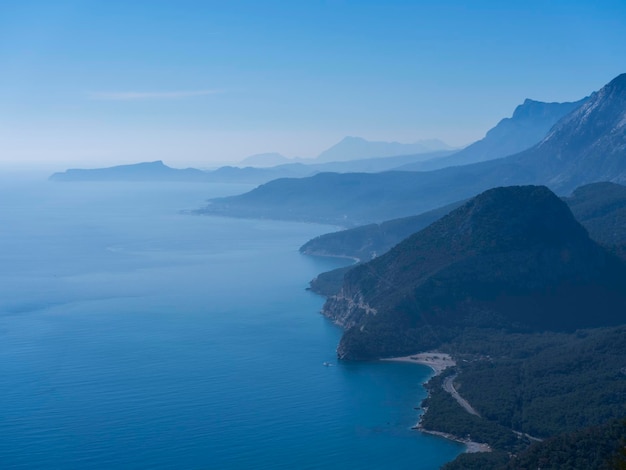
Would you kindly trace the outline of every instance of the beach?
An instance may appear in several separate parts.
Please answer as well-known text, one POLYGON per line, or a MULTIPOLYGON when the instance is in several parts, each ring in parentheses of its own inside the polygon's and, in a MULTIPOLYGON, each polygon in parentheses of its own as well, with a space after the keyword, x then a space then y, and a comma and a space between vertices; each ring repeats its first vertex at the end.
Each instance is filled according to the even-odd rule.
POLYGON ((383 361, 406 362, 424 365, 431 367, 437 376, 446 369, 455 366, 456 363, 449 354, 437 352, 425 352, 406 356, 382 359, 383 361))
MULTIPOLYGON (((456 363, 450 355, 446 353, 431 351, 406 356, 389 358, 382 359, 382 361, 403 362, 425 365, 429 367, 434 371, 434 375, 438 375, 448 368, 456 366, 456 363)), ((464 439, 454 435, 442 432, 427 430, 422 427, 420 419, 414 428, 421 432, 442 437, 454 441, 459 442, 465 445, 467 453, 488 452, 493 451, 488 444, 475 442, 470 440, 464 439)), ((423 409, 425 414, 427 409, 423 409)))

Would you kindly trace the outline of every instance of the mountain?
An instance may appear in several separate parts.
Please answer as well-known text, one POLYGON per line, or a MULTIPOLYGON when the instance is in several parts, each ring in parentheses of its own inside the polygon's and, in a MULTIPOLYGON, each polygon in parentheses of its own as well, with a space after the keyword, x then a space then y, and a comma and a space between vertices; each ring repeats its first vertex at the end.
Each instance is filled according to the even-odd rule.
POLYGON ((322 313, 346 329, 337 350, 341 359, 363 359, 408 354, 436 347, 460 334, 464 328, 502 328, 523 331, 546 330, 569 330, 622 323, 626 304, 626 265, 588 237, 587 232, 574 218, 567 205, 548 189, 540 186, 499 187, 484 192, 425 229, 406 239, 384 255, 347 272, 340 292, 327 300, 322 313))
POLYGON ((368 141, 362 138, 347 136, 338 143, 319 154, 315 160, 319 163, 326 162, 336 162, 370 158, 414 154, 445 150, 451 150, 451 147, 440 141, 434 139, 407 144, 396 142, 368 141))
MULTIPOLYGON (((237 196, 211 199, 208 205, 197 212, 206 214, 242 217, 308 221, 331 224, 348 227, 418 214, 473 195, 473 190, 455 191, 438 178, 424 178, 425 174, 398 171, 378 173, 319 173, 313 176, 304 178, 282 178, 263 184, 251 191, 237 196)), ((477 186, 476 193, 485 188, 477 186)))
POLYGON ((434 222, 461 205, 465 201, 462 201, 414 216, 391 220, 378 224, 370 224, 319 236, 305 243, 300 249, 300 253, 316 256, 337 256, 357 259, 363 261, 367 261, 386 252, 392 247, 404 239, 434 222))
POLYGON ((194 169, 179 170, 167 167, 161 161, 141 163, 116 167, 96 169, 73 169, 52 175, 50 179, 58 181, 131 180, 200 180, 208 182, 262 184, 275 179, 284 178, 300 178, 314 175, 323 172, 352 172, 356 171, 367 172, 376 172, 385 171, 410 162, 447 156, 452 151, 437 151, 424 154, 395 156, 338 162, 307 164, 297 162, 267 167, 245 167, 223 166, 214 170, 205 171, 194 169))
POLYGON ((585 103, 589 97, 575 102, 555 103, 548 103, 527 99, 515 109, 512 117, 502 119, 495 127, 488 131, 485 137, 454 154, 445 158, 409 164, 399 168, 399 170, 420 171, 425 171, 443 168, 450 166, 464 165, 489 160, 501 158, 521 152, 540 142, 548 133, 553 126, 562 118, 585 103))
POLYGON ((586 185, 578 188, 568 197, 564 198, 576 218, 586 228, 593 239, 607 246, 626 245, 626 186, 613 183, 602 182, 586 185))
POLYGON ((540 143, 525 151, 505 158, 426 172, 388 172, 372 175, 354 173, 340 175, 325 173, 302 179, 282 179, 270 182, 248 193, 232 197, 212 200, 204 212, 225 215, 315 221, 351 226, 413 215, 471 197, 487 189, 503 185, 544 184, 560 194, 568 194, 578 186, 599 181, 626 182, 626 74, 622 74, 594 94, 581 106, 560 120, 540 143))
POLYGON ((256 181, 261 183, 280 178, 291 177, 307 177, 323 172, 334 172, 338 173, 355 172, 364 172, 369 173, 387 171, 406 164, 424 160, 435 160, 449 155, 453 152, 441 150, 419 154, 401 155, 385 157, 368 158, 346 161, 318 163, 314 160, 301 160, 295 162, 262 168, 258 166, 236 167, 228 166, 219 168, 208 173, 217 180, 222 177, 232 180, 239 179, 246 182, 256 181))
POLYGON ((534 178, 560 191, 570 191, 577 187, 591 182, 608 181, 619 183, 626 183, 626 74, 621 74, 599 91, 593 94, 585 104, 559 121, 539 144, 528 150, 510 158, 510 161, 531 171, 534 178))
POLYGON ((285 164, 293 162, 293 160, 278 153, 263 153, 249 156, 240 162, 240 165, 244 166, 259 167, 271 167, 285 164))
MULTIPOLYGON (((401 241, 444 216, 465 202, 461 201, 415 216, 391 220, 378 224, 371 224, 321 235, 307 242, 300 248, 300 252, 307 255, 318 256, 344 257, 367 261, 385 253, 401 241)), ((586 185, 576 189, 571 196, 563 198, 577 220, 588 232, 593 240, 609 248, 626 261, 626 186, 605 182, 586 185)), ((355 266, 347 266, 319 274, 310 284, 310 290, 327 297, 337 294, 341 288, 345 274, 355 266)))
POLYGON ((54 173, 49 179, 55 181, 201 181, 206 179, 206 173, 200 170, 191 168, 183 169, 175 169, 167 166, 161 161, 153 161, 134 164, 95 169, 69 169, 64 172, 54 173))
MULTIPOLYGON (((300 253, 316 256, 336 256, 352 258, 366 261, 382 254, 404 239, 442 217, 465 202, 460 201, 443 207, 414 216, 390 220, 377 224, 371 224, 321 235, 305 243, 300 249, 300 253)), ((576 218, 588 231, 592 239, 606 246, 626 245, 626 186, 602 181, 577 188, 570 196, 563 198, 576 218)))

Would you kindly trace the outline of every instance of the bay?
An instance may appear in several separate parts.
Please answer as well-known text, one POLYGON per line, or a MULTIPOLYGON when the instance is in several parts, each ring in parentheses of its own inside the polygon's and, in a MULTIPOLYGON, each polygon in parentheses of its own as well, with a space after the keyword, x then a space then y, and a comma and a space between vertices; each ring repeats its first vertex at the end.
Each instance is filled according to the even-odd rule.
POLYGON ((422 385, 432 372, 427 368, 410 364, 336 362, 334 350, 342 332, 319 314, 324 299, 307 291, 308 281, 320 272, 345 264, 342 260, 308 258, 297 253, 300 244, 334 227, 311 224, 198 216, 184 212, 204 205, 205 198, 242 192, 247 186, 188 183, 54 183, 36 179, 2 178, 0 193, 0 463, 3 468, 170 468, 269 469, 286 468, 435 469, 464 450, 458 444, 410 430, 419 417, 414 409, 425 395, 422 385))

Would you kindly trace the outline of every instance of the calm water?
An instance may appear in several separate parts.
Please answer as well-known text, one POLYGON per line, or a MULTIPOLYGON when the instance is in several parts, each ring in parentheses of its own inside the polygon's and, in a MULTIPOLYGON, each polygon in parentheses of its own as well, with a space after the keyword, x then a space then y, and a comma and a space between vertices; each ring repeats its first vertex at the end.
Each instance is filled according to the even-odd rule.
POLYGON ((341 332, 318 314, 324 299, 305 291, 308 281, 319 272, 341 265, 340 261, 308 258, 300 255, 296 249, 310 238, 333 229, 319 225, 231 219, 185 215, 179 211, 201 206, 205 197, 240 192, 247 187, 190 184, 76 184, 8 179, 0 181, 0 456, 0 468, 209 468, 222 469, 389 468, 434 469, 463 451, 460 445, 409 430, 419 417, 413 409, 424 396, 423 384, 430 370, 410 364, 336 363, 334 351, 341 332), (324 360, 334 362, 334 367, 323 367, 324 360))

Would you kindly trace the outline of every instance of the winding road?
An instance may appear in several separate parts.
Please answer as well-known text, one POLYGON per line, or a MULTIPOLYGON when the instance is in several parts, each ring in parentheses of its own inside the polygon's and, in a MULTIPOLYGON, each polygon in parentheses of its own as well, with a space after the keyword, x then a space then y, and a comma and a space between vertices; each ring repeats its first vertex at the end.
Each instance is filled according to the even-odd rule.
POLYGON ((480 414, 458 393, 454 387, 454 380, 457 376, 457 374, 445 378, 442 385, 443 389, 448 393, 469 413, 476 416, 480 417, 480 414))

